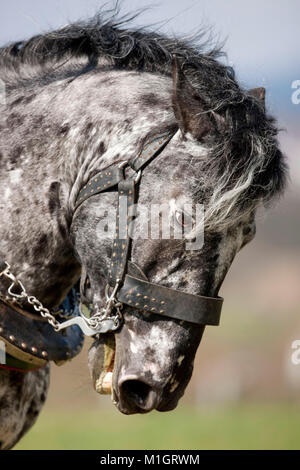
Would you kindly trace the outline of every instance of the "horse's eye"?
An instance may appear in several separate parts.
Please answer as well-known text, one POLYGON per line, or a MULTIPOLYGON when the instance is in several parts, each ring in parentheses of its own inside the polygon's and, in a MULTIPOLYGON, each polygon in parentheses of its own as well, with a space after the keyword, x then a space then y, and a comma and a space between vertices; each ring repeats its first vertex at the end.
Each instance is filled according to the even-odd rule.
POLYGON ((187 212, 180 209, 176 208, 175 213, 175 219, 178 224, 182 227, 186 228, 191 229, 193 228, 193 224, 194 220, 192 215, 188 214, 187 212))

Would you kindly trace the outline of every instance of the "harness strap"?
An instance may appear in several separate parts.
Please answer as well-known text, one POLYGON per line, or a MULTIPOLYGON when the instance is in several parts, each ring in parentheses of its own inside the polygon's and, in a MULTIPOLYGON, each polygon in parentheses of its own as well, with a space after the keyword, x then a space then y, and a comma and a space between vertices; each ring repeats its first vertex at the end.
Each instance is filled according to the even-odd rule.
POLYGON ((40 366, 20 360, 15 357, 11 356, 10 354, 6 353, 5 360, 5 364, 0 363, 0 369, 17 371, 18 372, 24 372, 22 373, 30 372, 38 370, 42 368, 46 365, 46 362, 40 366))
POLYGON ((142 151, 138 156, 128 161, 130 167, 137 172, 145 165, 149 163, 151 159, 155 157, 159 151, 160 153, 174 135, 174 131, 172 132, 167 132, 155 137, 154 139, 149 141, 144 147, 142 151))
MULTIPOLYGON (((87 199, 92 196, 108 190, 109 189, 119 184, 124 178, 124 172, 122 166, 117 166, 100 172, 90 179, 80 191, 76 200, 74 210, 75 210, 87 199)), ((148 142, 138 156, 126 162, 133 170, 137 172, 145 165, 149 163, 151 159, 161 152, 174 135, 174 131, 169 131, 157 136, 148 142)))
POLYGON ((133 220, 133 212, 131 209, 134 204, 135 198, 135 183, 133 179, 120 181, 118 185, 118 205, 116 223, 116 233, 112 248, 112 253, 110 265, 108 272, 108 281, 111 286, 114 286, 119 279, 119 282, 123 280, 126 270, 130 244, 131 239, 129 231, 130 225, 133 220))
POLYGON ((98 173, 86 183, 79 193, 75 205, 76 210, 85 200, 94 195, 100 193, 109 189, 117 185, 120 181, 124 179, 123 171, 121 167, 115 167, 98 173))
POLYGON ((138 309, 168 317, 203 325, 219 325, 220 317, 223 301, 222 297, 210 297, 194 295, 148 282, 144 280, 136 278, 127 274, 123 285, 118 292, 117 297, 119 301, 123 303, 138 309))

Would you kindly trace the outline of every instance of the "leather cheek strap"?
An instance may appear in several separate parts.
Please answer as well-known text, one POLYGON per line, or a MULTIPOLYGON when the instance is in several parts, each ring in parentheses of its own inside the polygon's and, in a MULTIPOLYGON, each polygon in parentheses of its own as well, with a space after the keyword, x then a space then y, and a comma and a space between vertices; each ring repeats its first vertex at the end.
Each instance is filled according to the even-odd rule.
POLYGON ((123 303, 138 309, 168 317, 193 323, 203 325, 219 325, 221 311, 223 302, 223 298, 219 297, 208 297, 189 294, 145 281, 126 274, 124 282, 117 295, 118 300, 123 303))

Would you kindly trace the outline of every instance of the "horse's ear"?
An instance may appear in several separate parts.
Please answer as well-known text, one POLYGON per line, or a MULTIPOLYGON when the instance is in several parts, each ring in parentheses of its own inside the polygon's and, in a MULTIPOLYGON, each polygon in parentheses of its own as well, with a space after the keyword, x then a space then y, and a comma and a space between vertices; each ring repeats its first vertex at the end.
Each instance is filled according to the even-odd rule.
POLYGON ((174 57, 172 74, 173 76, 173 88, 172 101, 174 112, 180 128, 183 134, 190 133, 198 140, 202 140, 206 136, 214 131, 215 127, 215 122, 212 113, 206 109, 204 100, 200 97, 198 93, 190 83, 186 77, 175 55, 174 57))
POLYGON ((254 97, 261 102, 262 105, 265 110, 265 99, 266 91, 264 87, 259 87, 249 90, 248 93, 249 95, 254 97))

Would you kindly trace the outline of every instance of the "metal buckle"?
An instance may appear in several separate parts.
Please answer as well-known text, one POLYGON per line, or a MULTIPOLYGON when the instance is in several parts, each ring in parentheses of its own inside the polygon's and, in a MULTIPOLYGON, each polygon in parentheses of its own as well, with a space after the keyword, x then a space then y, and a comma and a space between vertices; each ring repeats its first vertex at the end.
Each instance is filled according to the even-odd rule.
MULTIPOLYGON (((142 170, 138 170, 140 171, 136 172, 137 174, 136 178, 135 176, 134 183, 136 184, 140 181, 142 173, 142 170)), ((128 160, 124 160, 126 161, 121 162, 118 167, 119 168, 121 169, 125 168, 128 164, 128 160)))
POLYGON ((118 168, 122 169, 123 168, 128 164, 128 160, 126 160, 122 162, 118 165, 118 168))

